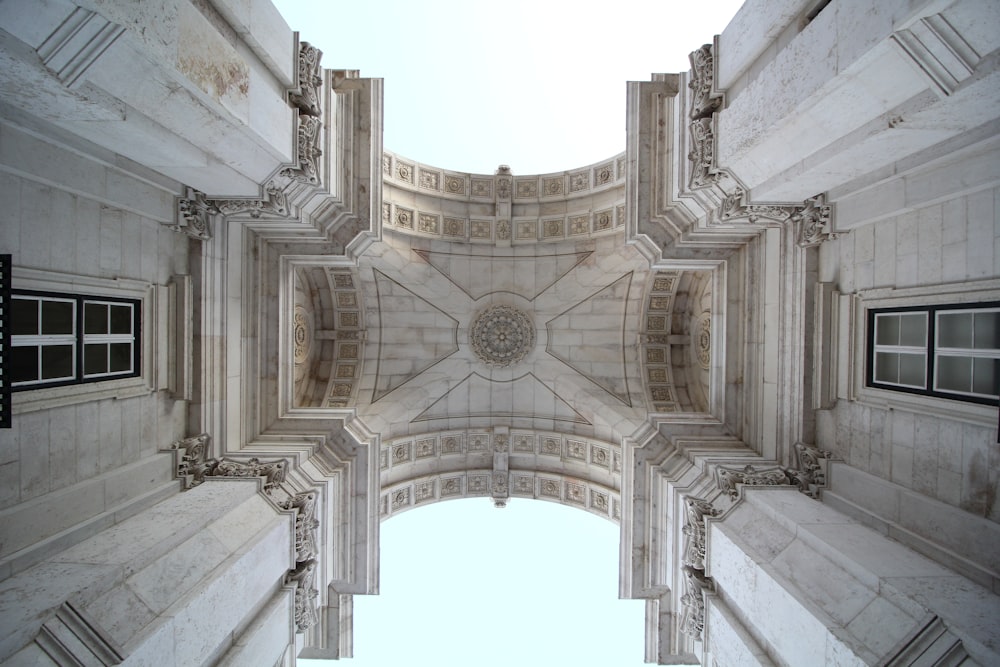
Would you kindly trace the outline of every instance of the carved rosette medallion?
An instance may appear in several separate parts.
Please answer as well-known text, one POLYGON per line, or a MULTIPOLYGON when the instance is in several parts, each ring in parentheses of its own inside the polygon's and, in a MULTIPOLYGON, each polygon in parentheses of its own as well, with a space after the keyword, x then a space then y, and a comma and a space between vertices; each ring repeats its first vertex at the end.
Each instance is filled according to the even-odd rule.
POLYGON ((535 328, 531 318, 524 312, 512 306, 504 305, 494 305, 477 314, 470 327, 470 343, 475 354, 483 363, 496 368, 502 368, 515 364, 523 359, 535 345, 535 328))

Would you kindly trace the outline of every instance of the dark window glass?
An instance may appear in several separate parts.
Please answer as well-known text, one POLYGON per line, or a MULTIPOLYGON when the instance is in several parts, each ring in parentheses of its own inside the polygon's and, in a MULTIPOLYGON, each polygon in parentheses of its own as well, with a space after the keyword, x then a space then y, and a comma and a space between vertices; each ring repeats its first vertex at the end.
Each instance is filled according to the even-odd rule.
POLYGON ((35 299, 24 299, 16 297, 12 299, 11 326, 11 331, 12 335, 37 335, 39 332, 39 326, 38 315, 40 302, 35 299))
POLYGON ((42 371, 42 380, 48 380, 70 378, 74 377, 73 356, 74 345, 47 345, 41 347, 42 371))
POLYGON ((105 304, 85 303, 84 330, 84 334, 104 334, 108 333, 108 306, 105 304))

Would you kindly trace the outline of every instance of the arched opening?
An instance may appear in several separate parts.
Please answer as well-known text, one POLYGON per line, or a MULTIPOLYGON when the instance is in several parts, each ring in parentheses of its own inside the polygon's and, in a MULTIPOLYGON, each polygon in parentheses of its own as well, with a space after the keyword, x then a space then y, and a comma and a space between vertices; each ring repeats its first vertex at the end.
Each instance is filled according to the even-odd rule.
POLYGON ((383 522, 381 536, 381 594, 373 597, 354 597, 354 666, 358 667, 395 664, 492 666, 552 664, 639 666, 643 664, 644 602, 617 599, 619 528, 609 520, 553 503, 514 498, 505 509, 494 509, 488 498, 470 498, 430 505, 383 522))

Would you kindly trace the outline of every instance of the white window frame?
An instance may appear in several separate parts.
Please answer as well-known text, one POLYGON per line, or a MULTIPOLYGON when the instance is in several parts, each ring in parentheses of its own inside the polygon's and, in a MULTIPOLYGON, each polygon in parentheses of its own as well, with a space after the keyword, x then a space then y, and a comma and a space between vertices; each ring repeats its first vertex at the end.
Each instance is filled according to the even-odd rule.
POLYGON ((972 403, 954 398, 916 394, 868 386, 866 382, 866 366, 868 357, 867 314, 869 310, 919 308, 923 306, 934 305, 986 303, 1000 301, 1000 279, 907 288, 877 288, 840 296, 842 318, 839 323, 839 358, 845 362, 845 372, 838 377, 838 397, 881 409, 897 410, 934 415, 947 419, 987 426, 996 426, 998 417, 998 406, 972 403))
POLYGON ((154 343, 153 334, 156 330, 157 320, 155 286, 147 282, 129 279, 107 279, 19 267, 15 265, 12 269, 11 291, 27 291, 86 295, 98 301, 102 298, 135 300, 139 302, 140 314, 139 335, 135 342, 139 349, 140 366, 137 375, 107 379, 100 381, 44 387, 12 393, 11 410, 13 415, 106 399, 121 399, 148 394, 155 390, 154 343))

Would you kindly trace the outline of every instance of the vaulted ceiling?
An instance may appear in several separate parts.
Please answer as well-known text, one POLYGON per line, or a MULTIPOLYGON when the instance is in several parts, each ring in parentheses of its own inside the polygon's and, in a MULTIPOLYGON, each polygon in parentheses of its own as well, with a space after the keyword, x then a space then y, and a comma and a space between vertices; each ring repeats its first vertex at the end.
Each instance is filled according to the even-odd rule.
POLYGON ((649 261, 624 238, 624 175, 620 158, 560 174, 513 176, 503 166, 493 177, 437 170, 387 153, 383 163, 383 236, 360 257, 357 267, 297 267, 295 286, 295 404, 301 407, 351 407, 385 442, 402 437, 500 427, 571 435, 616 444, 639 428, 651 412, 707 412, 711 331, 711 281, 708 272, 651 270, 649 261))

